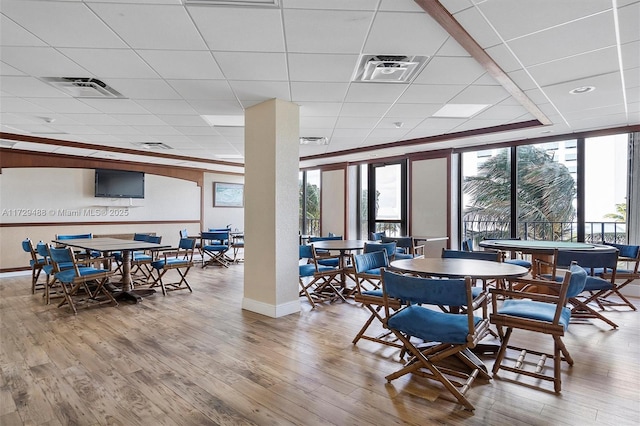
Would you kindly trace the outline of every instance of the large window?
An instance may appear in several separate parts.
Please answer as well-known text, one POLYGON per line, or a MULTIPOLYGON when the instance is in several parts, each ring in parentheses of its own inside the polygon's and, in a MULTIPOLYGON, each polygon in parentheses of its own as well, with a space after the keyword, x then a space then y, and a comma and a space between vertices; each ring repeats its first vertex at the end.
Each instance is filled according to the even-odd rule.
POLYGON ((303 235, 320 235, 320 170, 314 170, 312 171, 299 172, 299 190, 300 194, 299 221, 299 232, 303 235))
POLYGON ((626 242, 627 157, 629 141, 629 134, 602 137, 562 141, 500 149, 463 153, 462 158, 462 203, 462 240, 472 238, 475 244, 483 238, 508 238, 513 237, 525 239, 600 242, 626 242))
MULTIPOLYGON (((392 163, 368 164, 366 172, 361 172, 361 177, 367 177, 367 184, 361 186, 361 199, 366 201, 366 207, 365 211, 367 215, 366 226, 367 232, 363 236, 371 232, 385 232, 387 236, 397 236, 406 235, 407 229, 407 192, 406 161, 392 163)), ((360 229, 365 229, 362 223, 360 229)))

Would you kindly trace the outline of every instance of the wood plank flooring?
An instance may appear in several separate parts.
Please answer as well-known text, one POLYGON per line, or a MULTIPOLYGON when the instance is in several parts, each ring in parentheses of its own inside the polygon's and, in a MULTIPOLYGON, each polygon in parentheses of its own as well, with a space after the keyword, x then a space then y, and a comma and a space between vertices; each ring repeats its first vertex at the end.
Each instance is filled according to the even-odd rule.
MULTIPOLYGON (((156 295, 136 305, 121 302, 119 307, 104 306, 82 311, 76 317, 67 309, 45 306, 40 294, 30 295, 30 276, 0 278, 0 425, 412 425, 440 424, 465 425, 636 425, 640 418, 640 313, 622 310, 606 313, 621 327, 614 331, 601 321, 571 325, 565 341, 576 362, 572 368, 563 363, 563 392, 559 395, 552 393, 552 383, 528 378, 514 383, 515 374, 504 373, 490 381, 477 380, 467 395, 476 408, 474 412, 465 411, 441 386, 421 377, 404 377, 387 384, 384 376, 401 367, 397 350, 366 341, 350 343, 367 316, 367 311, 353 302, 325 304, 314 310, 303 300, 301 312, 274 320, 242 309, 243 265, 234 265, 229 268, 192 268, 188 278, 195 292, 182 291, 156 295)), ((538 341, 548 349, 552 345, 532 334, 514 334, 513 344, 538 341)), ((490 370, 493 362, 491 355, 482 357, 490 370)))

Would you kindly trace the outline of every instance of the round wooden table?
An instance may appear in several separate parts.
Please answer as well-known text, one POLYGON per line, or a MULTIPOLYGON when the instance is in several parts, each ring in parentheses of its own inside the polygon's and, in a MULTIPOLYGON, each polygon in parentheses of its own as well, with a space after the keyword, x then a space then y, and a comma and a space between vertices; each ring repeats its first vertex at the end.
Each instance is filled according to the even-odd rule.
POLYGON ((340 251, 339 263, 340 262, 339 268, 341 269, 341 283, 344 290, 348 294, 352 294, 352 289, 346 289, 345 257, 348 251, 355 250, 362 250, 365 244, 375 244, 375 241, 361 240, 324 240, 320 241, 317 241, 310 243, 316 249, 335 251, 340 251))
POLYGON ((390 267, 405 272, 410 272, 423 275, 439 277, 456 278, 460 278, 468 276, 475 279, 502 279, 510 277, 520 277, 525 275, 529 272, 527 268, 517 265, 506 263, 472 259, 450 258, 416 258, 412 259, 404 259, 391 262, 390 267))

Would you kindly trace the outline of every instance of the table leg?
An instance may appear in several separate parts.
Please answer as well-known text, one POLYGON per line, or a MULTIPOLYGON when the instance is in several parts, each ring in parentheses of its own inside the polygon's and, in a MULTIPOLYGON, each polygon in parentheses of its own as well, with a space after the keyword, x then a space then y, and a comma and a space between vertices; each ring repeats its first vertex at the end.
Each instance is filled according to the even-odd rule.
POLYGON ((124 250, 122 253, 123 258, 122 267, 122 290, 113 295, 119 301, 123 300, 138 303, 142 302, 142 298, 155 293, 155 289, 140 289, 136 290, 131 288, 131 269, 132 251, 128 250, 124 250))

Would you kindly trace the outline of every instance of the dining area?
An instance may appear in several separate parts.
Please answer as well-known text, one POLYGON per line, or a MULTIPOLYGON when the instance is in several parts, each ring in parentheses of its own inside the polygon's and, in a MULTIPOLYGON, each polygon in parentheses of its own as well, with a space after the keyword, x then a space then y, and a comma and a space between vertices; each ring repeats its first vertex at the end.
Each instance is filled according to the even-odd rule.
MULTIPOLYGON (((65 310, 52 310, 41 303, 40 299, 23 293, 31 277, 4 278, 0 284, 0 309, 3 314, 3 355, 21 379, 10 379, 10 389, 29 384, 30 404, 6 410, 2 424, 21 424, 23 418, 39 423, 56 419, 60 404, 72 404, 68 419, 80 422, 100 418, 104 409, 117 421, 132 424, 206 423, 210 419, 261 425, 276 418, 280 424, 377 424, 389 420, 422 425, 426 419, 477 425, 494 424, 575 424, 576 419, 589 424, 631 424, 635 418, 634 397, 630 391, 638 377, 633 372, 635 348, 631 344, 639 324, 636 313, 629 309, 615 312, 620 328, 604 334, 602 327, 572 324, 563 341, 575 360, 571 368, 563 360, 561 397, 554 395, 553 386, 533 378, 524 385, 516 380, 515 374, 501 370, 496 377, 492 372, 497 354, 477 353, 485 367, 464 395, 476 409, 469 411, 443 386, 410 373, 388 381, 384 378, 403 369, 411 355, 400 357, 402 349, 366 340, 351 343, 371 312, 348 297, 346 302, 323 303, 314 310, 303 300, 301 313, 275 319, 240 309, 243 266, 227 268, 192 268, 188 278, 193 284, 217 281, 217 286, 198 286, 197 297, 148 298, 141 304, 120 303, 117 308, 79 310, 80 330, 65 310), (69 390, 62 400, 55 391, 69 382, 88 380, 85 395, 69 390), (109 374, 98 374, 107 364, 118 367, 109 374), (30 339, 20 337, 22 328, 29 329, 30 339), (122 398, 123 388, 133 392, 127 400, 122 398), (178 321, 174 320, 178 312, 189 312, 178 321), (22 347, 27 358, 14 351, 22 347), (38 379, 41 369, 49 376, 38 379), (209 404, 213 397, 219 404, 209 404)), ((523 335, 514 331, 509 345, 550 345, 542 334, 523 335)), ((370 332, 390 331, 381 326, 370 332)))
MULTIPOLYGON (((405 366, 386 378, 390 382, 406 375, 427 377, 445 387, 466 410, 473 411, 475 407, 466 396, 477 377, 493 384, 498 378, 557 395, 566 390, 567 367, 574 368, 575 360, 565 341, 577 326, 598 330, 609 325, 611 330, 620 330, 609 317, 635 311, 633 304, 619 290, 629 284, 629 279, 640 263, 639 247, 611 243, 599 244, 534 240, 483 240, 472 250, 443 249, 440 257, 426 257, 420 254, 398 259, 395 244, 390 247, 381 240, 327 240, 310 238, 309 243, 314 249, 333 250, 337 259, 332 270, 318 270, 316 278, 324 274, 335 281, 334 290, 345 297, 324 299, 332 305, 339 300, 366 310, 368 316, 353 340, 354 347, 361 341, 395 351, 405 366), (442 334, 434 335, 433 328, 442 329, 465 320, 467 336, 442 338, 442 334), (443 296, 460 285, 460 297, 443 296), (527 341, 515 343, 520 335, 529 337, 527 341), (616 279, 618 268, 623 279, 616 279), (457 360, 452 364, 449 360, 452 355, 457 360), (512 257, 519 262, 509 262, 512 257)), ((312 290, 301 277, 301 299, 309 299, 311 311, 327 306, 308 298, 312 290)), ((326 254, 304 262, 319 263, 327 258, 326 254)), ((319 288, 327 289, 320 280, 319 288)))

